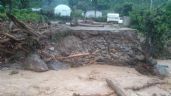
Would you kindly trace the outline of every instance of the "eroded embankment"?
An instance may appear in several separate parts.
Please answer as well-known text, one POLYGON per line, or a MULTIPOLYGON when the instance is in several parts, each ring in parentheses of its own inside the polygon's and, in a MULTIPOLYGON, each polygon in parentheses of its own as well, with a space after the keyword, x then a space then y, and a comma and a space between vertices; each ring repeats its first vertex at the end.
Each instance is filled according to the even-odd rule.
MULTIPOLYGON (((144 55, 142 54, 141 49, 140 43, 137 37, 135 30, 117 30, 117 32, 111 31, 100 31, 94 30, 90 31, 86 30, 66 30, 64 31, 59 31, 54 34, 51 38, 56 38, 56 39, 53 52, 48 52, 52 55, 54 55, 57 60, 69 63, 74 65, 72 66, 78 66, 86 64, 90 64, 95 62, 104 64, 123 65, 133 65, 138 64, 138 62, 144 59, 144 55)), ((53 46, 51 46, 45 49, 49 49, 53 46)))
MULTIPOLYGON (((6 59, 10 59, 6 61, 11 61, 10 57, 11 58, 15 59, 15 61, 19 62, 19 66, 21 66, 25 69, 27 69, 38 72, 42 72, 53 69, 60 69, 66 65, 68 69, 68 65, 74 67, 91 64, 104 64, 132 66, 135 67, 136 65, 140 65, 141 66, 137 68, 145 67, 144 66, 145 63, 150 63, 152 62, 146 62, 144 61, 148 61, 143 51, 142 52, 141 44, 136 33, 136 30, 125 28, 116 29, 98 28, 93 27, 88 30, 89 27, 85 27, 82 29, 78 27, 74 29, 74 27, 69 27, 65 25, 48 25, 47 27, 43 28, 43 29, 38 27, 39 31, 35 31, 40 34, 38 41, 40 42, 38 49, 34 49, 37 48, 37 44, 35 44, 30 40, 28 40, 24 43, 28 44, 26 45, 31 44, 29 48, 35 50, 27 50, 25 49, 29 49, 23 45, 25 47, 20 47, 25 50, 22 50, 18 49, 16 53, 13 55, 9 55, 11 56, 6 59)), ((150 66, 146 64, 145 69, 151 70, 150 66)), ((17 44, 12 44, 16 46, 12 49, 18 48, 17 44)), ((6 64, 1 64, 0 67, 6 66, 6 64)), ((142 72, 147 72, 143 70, 142 72)))

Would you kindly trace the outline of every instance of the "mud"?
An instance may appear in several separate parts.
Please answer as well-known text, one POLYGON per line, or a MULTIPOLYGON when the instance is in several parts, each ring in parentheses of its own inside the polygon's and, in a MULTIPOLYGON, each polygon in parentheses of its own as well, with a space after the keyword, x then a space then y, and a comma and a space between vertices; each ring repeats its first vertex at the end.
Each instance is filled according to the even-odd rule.
MULTIPOLYGON (((106 78, 113 80, 116 80, 126 91, 129 95, 130 90, 125 89, 134 86, 142 86, 150 82, 156 81, 160 81, 160 79, 156 77, 148 76, 143 75, 137 72, 134 68, 120 67, 108 65, 99 65, 93 64, 95 65, 86 66, 77 68, 73 68, 65 70, 55 71, 50 71, 42 73, 30 72, 32 71, 17 70, 18 72, 17 74, 13 74, 13 75, 9 74, 14 70, 4 70, 6 69, 0 71, 0 96, 72 96, 73 93, 77 93, 83 95, 99 94, 102 95, 107 94, 113 92, 108 87, 105 81, 106 78)), ((171 85, 167 84, 161 85, 160 84, 152 87, 146 88, 142 90, 133 92, 139 96, 155 96, 152 94, 157 94, 157 96, 168 96, 171 92, 171 85)), ((162 81, 166 82, 170 82, 171 84, 171 79, 170 77, 162 81)), ((110 96, 117 96, 114 94, 110 96)))

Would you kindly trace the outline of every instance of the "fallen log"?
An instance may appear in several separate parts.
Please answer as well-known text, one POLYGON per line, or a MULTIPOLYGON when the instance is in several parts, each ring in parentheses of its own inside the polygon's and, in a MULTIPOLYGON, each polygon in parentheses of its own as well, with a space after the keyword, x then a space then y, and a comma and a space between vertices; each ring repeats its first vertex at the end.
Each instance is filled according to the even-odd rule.
POLYGON ((82 95, 74 93, 73 92, 73 96, 110 96, 114 94, 114 92, 113 92, 106 94, 102 95, 100 94, 96 94, 86 95, 82 95))
POLYGON ((56 58, 61 60, 62 59, 66 59, 75 58, 87 56, 92 55, 89 53, 78 53, 80 54, 76 54, 65 57, 56 57, 56 58))
POLYGON ((17 53, 10 51, 0 48, 0 51, 8 54, 12 54, 13 55, 17 53))
POLYGON ((0 40, 1 45, 3 43, 9 42, 11 40, 8 38, 6 39, 0 40))
POLYGON ((8 33, 2 33, 2 34, 11 39, 17 41, 19 41, 16 37, 8 33))
POLYGON ((47 57, 48 57, 45 61, 55 60, 59 60, 62 61, 66 59, 78 58, 81 57, 93 55, 89 53, 76 54, 65 57, 59 56, 48 55, 50 54, 43 52, 41 52, 41 54, 47 57))
POLYGON ((130 89, 134 91, 137 91, 147 88, 158 85, 159 84, 168 84, 168 82, 150 82, 152 83, 147 83, 147 84, 140 86, 136 86, 125 88, 126 89, 130 89))
POLYGON ((21 31, 21 29, 13 29, 11 32, 15 33, 21 31))
POLYGON ((115 80, 114 83, 112 80, 106 79, 106 82, 109 87, 110 89, 111 87, 111 91, 112 90, 119 96, 137 96, 139 95, 135 94, 136 93, 131 90, 127 90, 127 93, 125 89, 126 88, 122 88, 119 83, 118 84, 115 80))
MULTIPOLYGON (((49 54, 44 52, 40 52, 40 55, 41 53, 43 57, 44 56, 48 59, 44 60, 47 62, 48 61, 55 60, 53 61, 58 60, 56 61, 60 60, 58 61, 64 61, 66 59, 73 59, 87 56, 91 56, 92 55, 88 53, 84 54, 79 54, 71 55, 66 57, 60 56, 49 55, 49 54)), ((91 62, 91 64, 92 64, 92 63, 91 62)))
POLYGON ((15 25, 21 29, 26 33, 33 36, 39 37, 39 34, 37 32, 33 31, 33 29, 26 25, 22 22, 16 19, 16 17, 8 13, 6 13, 10 20, 12 20, 15 25))
POLYGON ((113 82, 112 80, 106 79, 106 82, 110 89, 111 89, 115 92, 117 92, 115 93, 119 96, 128 96, 126 92, 117 82, 113 82))

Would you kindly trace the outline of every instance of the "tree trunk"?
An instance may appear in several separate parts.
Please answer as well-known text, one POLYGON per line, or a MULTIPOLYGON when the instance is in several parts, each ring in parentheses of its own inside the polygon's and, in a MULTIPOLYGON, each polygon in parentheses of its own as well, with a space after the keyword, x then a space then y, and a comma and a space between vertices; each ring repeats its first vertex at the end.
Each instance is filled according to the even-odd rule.
POLYGON ((20 8, 23 9, 28 8, 30 4, 29 5, 29 0, 20 0, 20 8))
POLYGON ((9 12, 11 15, 12 11, 12 0, 9 0, 9 12))

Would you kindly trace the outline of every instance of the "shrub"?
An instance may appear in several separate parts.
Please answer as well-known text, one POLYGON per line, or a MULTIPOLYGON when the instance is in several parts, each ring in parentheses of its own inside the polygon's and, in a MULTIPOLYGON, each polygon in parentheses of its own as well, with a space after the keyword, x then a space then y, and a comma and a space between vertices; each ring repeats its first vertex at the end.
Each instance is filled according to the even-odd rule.
POLYGON ((37 22, 41 21, 41 17, 42 19, 41 15, 40 15, 37 13, 30 11, 32 10, 26 9, 24 9, 20 10, 16 9, 13 11, 13 15, 17 17, 19 20, 26 21, 32 21, 37 22))
POLYGON ((7 19, 5 12, 5 9, 2 7, 0 7, 0 21, 8 20, 7 19))

